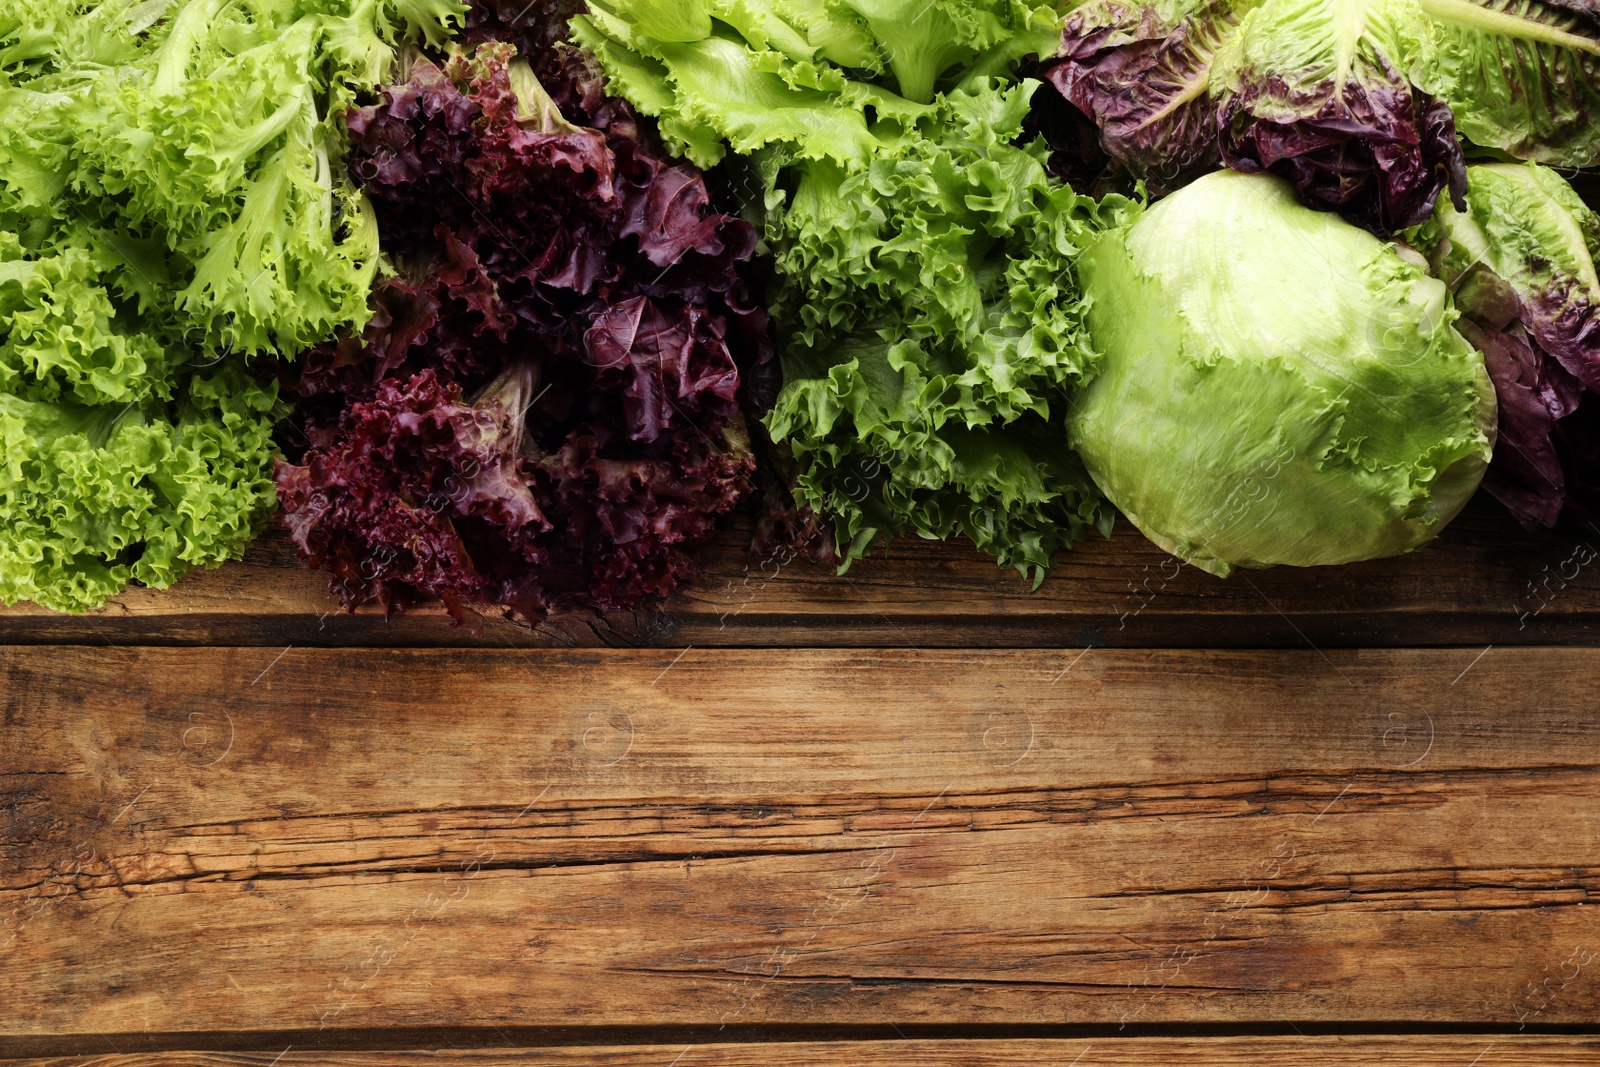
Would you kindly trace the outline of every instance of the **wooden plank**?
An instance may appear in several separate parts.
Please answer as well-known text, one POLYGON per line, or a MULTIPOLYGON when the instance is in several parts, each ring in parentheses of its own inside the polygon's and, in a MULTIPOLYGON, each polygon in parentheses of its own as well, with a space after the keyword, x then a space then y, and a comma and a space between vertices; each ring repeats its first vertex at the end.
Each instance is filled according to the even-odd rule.
POLYGON ((1586 565, 1600 546, 1600 531, 1581 523, 1555 533, 1529 534, 1487 499, 1478 501, 1435 545, 1409 556, 1350 567, 1241 573, 1226 581, 1181 566, 1128 528, 1064 556, 1054 576, 1037 593, 1015 572, 1002 571, 968 545, 903 540, 840 577, 829 567, 751 557, 747 528, 728 529, 707 552, 701 577, 666 605, 646 610, 555 620, 534 630, 492 618, 480 637, 452 628, 438 608, 424 608, 387 623, 375 609, 347 616, 327 593, 323 576, 303 569, 280 532, 267 536, 244 563, 192 576, 167 593, 134 589, 98 612, 75 619, 26 605, 0 610, 0 642, 186 645, 545 647, 1286 647, 1360 647, 1600 643, 1600 566, 1586 565))
POLYGON ((27 648, 0 650, 5 745, 0 746, 1 1037, 519 1026, 1242 1024, 1266 1021, 1542 1026, 1590 1023, 1600 1010, 1600 777, 1599 649, 1271 652, 1093 651, 483 651, 27 648))
POLYGON ((1585 1036, 1477 1035, 1428 1035, 1400 1037, 1333 1036, 1050 1040, 978 1040, 847 1042, 779 1042, 754 1044, 644 1045, 540 1048, 436 1049, 383 1052, 268 1050, 245 1052, 174 1052, 0 1060, 7 1067, 272 1067, 513 1067, 532 1063, 563 1067, 793 1067, 799 1063, 835 1067, 1010 1067, 1021 1063, 1041 1067, 1283 1067, 1300 1063, 1325 1067, 1465 1067, 1551 1067, 1586 1067, 1600 1063, 1600 1039, 1585 1036))

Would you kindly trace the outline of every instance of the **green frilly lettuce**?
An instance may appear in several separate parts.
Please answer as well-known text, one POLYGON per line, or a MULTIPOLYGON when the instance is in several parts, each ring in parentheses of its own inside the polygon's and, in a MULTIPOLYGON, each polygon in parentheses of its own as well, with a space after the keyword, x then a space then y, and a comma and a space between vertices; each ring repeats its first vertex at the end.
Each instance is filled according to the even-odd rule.
POLYGON ((66 227, 53 245, 28 249, 14 232, 0 231, 0 528, 0 601, 30 600, 58 610, 81 611, 97 607, 132 581, 166 588, 191 568, 240 556, 274 504, 272 427, 283 414, 276 387, 252 380, 238 360, 207 359, 216 366, 197 365, 192 354, 143 321, 111 281, 121 262, 109 244, 81 228, 66 227))
POLYGON ((49 402, 65 399, 84 405, 141 403, 155 396, 169 396, 173 374, 171 351, 157 337, 136 327, 105 286, 106 246, 78 227, 63 231, 55 245, 45 250, 26 249, 15 232, 0 231, 0 391, 30 400, 49 402))
POLYGON ((82 611, 96 607, 134 581, 164 589, 192 568, 238 557, 259 530, 274 501, 272 424, 279 412, 275 388, 250 381, 236 364, 190 378, 173 403, 86 406, 71 402, 49 403, 0 394, 0 531, 0 601, 32 600, 59 611, 82 611))
POLYGON ((271 429, 282 413, 275 391, 247 376, 242 361, 256 355, 286 356, 366 320, 369 289, 379 267, 376 224, 342 168, 342 111, 385 76, 402 38, 444 43, 455 0, 11 0, 0 9, 0 321, 0 600, 30 599, 66 611, 93 609, 132 581, 165 587, 191 568, 238 556, 273 506, 271 429))
POLYGON ((1013 77, 1022 57, 1055 51, 1061 23, 1049 9, 1007 0, 825 0, 763 4, 714 0, 688 5, 598 2, 574 24, 576 37, 599 57, 614 90, 653 116, 675 148, 707 167, 732 152, 752 158, 745 200, 762 213, 779 280, 771 301, 782 344, 785 384, 767 425, 798 459, 797 491, 805 504, 833 517, 846 564, 882 538, 905 531, 936 539, 962 532, 999 560, 1041 581, 1054 553, 1112 518, 1060 431, 1067 389, 1091 375, 1097 356, 1088 342, 1074 262, 1088 242, 1137 207, 1117 196, 1098 204, 1049 178, 1043 143, 1023 141, 1033 84, 1013 77))
POLYGON ((199 0, 172 2, 17 0, 0 18, 0 189, 0 212, 32 223, 97 229, 126 254, 114 283, 142 312, 196 344, 252 354, 272 350, 292 353, 366 317, 366 297, 378 265, 377 234, 370 212, 338 165, 344 139, 337 121, 357 92, 375 85, 388 71, 397 39, 413 36, 443 42, 446 19, 460 8, 451 0, 267 0, 257 3, 199 0))

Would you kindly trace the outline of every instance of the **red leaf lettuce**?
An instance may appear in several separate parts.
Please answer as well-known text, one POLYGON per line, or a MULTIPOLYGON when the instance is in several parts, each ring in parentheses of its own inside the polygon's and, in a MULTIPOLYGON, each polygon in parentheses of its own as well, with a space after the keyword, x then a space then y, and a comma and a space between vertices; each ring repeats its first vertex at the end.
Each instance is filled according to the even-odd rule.
MULTIPOLYGON (((327 571, 346 608, 375 601, 394 612, 428 596, 442 599, 458 622, 471 621, 473 605, 507 605, 532 623, 571 607, 623 608, 669 593, 691 569, 689 549, 751 490, 755 463, 745 416, 770 404, 775 367, 765 312, 746 302, 740 270, 756 248, 752 226, 715 209, 701 173, 669 159, 625 103, 607 98, 581 53, 544 47, 555 33, 525 20, 514 36, 540 52, 525 60, 507 43, 490 41, 440 64, 415 53, 379 102, 349 114, 350 169, 374 204, 382 240, 400 272, 376 286, 367 330, 307 354, 285 384, 305 399, 298 423, 301 455, 277 471, 286 524, 306 560, 327 571)), ((469 34, 504 26, 498 11, 480 6, 468 17, 469 34)))

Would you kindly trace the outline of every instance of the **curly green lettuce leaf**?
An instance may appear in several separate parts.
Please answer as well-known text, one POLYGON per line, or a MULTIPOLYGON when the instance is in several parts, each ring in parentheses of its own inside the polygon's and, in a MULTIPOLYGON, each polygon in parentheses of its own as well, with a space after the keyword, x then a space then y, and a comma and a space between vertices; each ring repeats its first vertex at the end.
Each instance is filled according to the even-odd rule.
POLYGON ((1132 206, 1114 197, 1100 205, 1047 178, 1043 147, 1014 148, 1033 84, 954 91, 943 100, 941 138, 922 138, 856 172, 811 162, 790 169, 792 199, 773 181, 768 200, 768 236, 783 280, 773 313, 791 331, 784 355, 785 385, 768 424, 775 438, 788 442, 801 467, 797 493, 808 505, 835 518, 837 540, 847 561, 865 554, 874 542, 904 531, 939 539, 961 532, 1003 563, 1041 581, 1056 550, 1072 545, 1111 516, 1058 430, 1067 389, 1088 378, 1096 363, 1073 266, 1077 253, 1132 206))
POLYGON ((739 29, 723 18, 750 23, 743 5, 729 5, 705 23, 708 32, 693 40, 656 40, 645 29, 682 37, 685 30, 657 27, 629 5, 618 5, 618 14, 596 1, 586 15, 573 20, 574 37, 593 52, 608 75, 611 91, 628 99, 643 113, 657 117, 669 146, 703 168, 720 163, 728 148, 747 154, 772 144, 792 149, 809 158, 830 158, 842 164, 867 160, 879 145, 864 114, 865 90, 852 84, 836 69, 767 48, 751 46, 739 29))
POLYGON ((930 383, 909 366, 887 359, 882 337, 869 336, 841 345, 848 358, 825 379, 799 380, 786 389, 768 423, 774 437, 786 441, 800 463, 794 494, 816 512, 834 517, 834 534, 845 562, 860 558, 885 537, 905 532, 939 540, 961 533, 1004 566, 1011 566, 1038 583, 1049 570, 1055 552, 1081 541, 1092 527, 1109 534, 1112 516, 1076 455, 1068 449, 1056 419, 1030 412, 1008 421, 996 419, 970 426, 944 406, 918 403, 928 396, 930 383))
POLYGON ((907 125, 930 119, 935 95, 962 83, 1008 73, 1027 55, 1052 54, 1059 45, 1060 19, 1048 7, 1010 0, 788 0, 758 5, 748 0, 702 0, 689 6, 596 0, 572 25, 574 38, 596 54, 614 90, 660 122, 670 145, 701 166, 715 165, 729 147, 741 154, 776 145, 787 158, 828 159, 845 166, 865 165, 878 151, 903 141, 907 125))
POLYGON ((164 246, 167 286, 145 283, 155 313, 183 318, 195 341, 241 353, 293 352, 365 319, 365 298, 379 264, 375 229, 340 165, 342 112, 389 71, 396 43, 409 38, 443 44, 448 22, 461 10, 453 0, 273 0, 251 5, 206 0, 161 5, 30 0, 26 17, 0 22, 0 102, 14 118, 0 134, 0 211, 61 226, 82 224, 164 246), (56 27, 48 45, 32 30, 36 18, 56 27))
POLYGON ((1056 50, 1061 18, 1048 8, 1010 0, 816 0, 768 7, 795 35, 773 32, 740 3, 718 0, 666 9, 598 0, 574 25, 577 38, 594 51, 616 90, 657 118, 673 145, 703 165, 719 162, 730 149, 755 160, 742 189, 751 211, 762 215, 779 280, 770 301, 782 345, 785 385, 766 424, 795 460, 795 498, 832 519, 845 565, 892 535, 966 536, 1004 563, 1040 581, 1056 553, 1111 517, 1059 430, 1068 389, 1090 376, 1097 358, 1087 339, 1073 262, 1092 237, 1133 207, 1115 196, 1099 206, 1048 177, 1045 145, 1023 135, 1035 83, 1015 80, 1020 59, 1056 50))
POLYGON ((16 0, 0 14, 0 319, 0 433, 6 452, 0 491, 0 600, 31 599, 66 611, 91 609, 132 581, 164 587, 189 569, 239 555, 273 503, 270 431, 278 410, 274 393, 247 378, 241 357, 269 353, 283 358, 365 322, 379 257, 375 220, 343 168, 343 111, 387 74, 403 39, 443 45, 462 8, 450 0, 16 0))
POLYGON ((857 13, 883 51, 898 94, 917 103, 930 103, 954 70, 969 78, 1008 70, 1028 55, 1051 55, 1059 45, 1060 20, 1043 8, 1018 0, 978 3, 967 0, 838 0, 841 6, 857 13))
POLYGON ((136 318, 107 289, 96 251, 79 233, 52 248, 36 252, 23 247, 17 234, 0 231, 0 391, 28 400, 51 402, 63 399, 85 405, 138 403, 171 395, 172 369, 168 350, 156 337, 137 327, 136 318))
POLYGON ((264 524, 274 504, 272 426, 280 414, 275 389, 252 382, 237 367, 227 367, 192 379, 175 403, 118 406, 39 402, 0 394, 0 530, 0 601, 31 600, 55 610, 79 612, 97 607, 134 581, 163 589, 194 568, 238 558, 264 524))

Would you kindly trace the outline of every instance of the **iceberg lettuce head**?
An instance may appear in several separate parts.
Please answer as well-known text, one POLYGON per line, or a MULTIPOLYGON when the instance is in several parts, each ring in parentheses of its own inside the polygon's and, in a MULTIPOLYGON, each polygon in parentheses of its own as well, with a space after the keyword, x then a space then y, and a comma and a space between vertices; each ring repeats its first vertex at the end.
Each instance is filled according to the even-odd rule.
POLYGON ((1098 376, 1077 396, 1069 421, 1070 437, 1100 489, 1155 543, 1201 568, 1223 576, 1236 567, 1337 564, 1401 553, 1428 542, 1457 514, 1482 481, 1495 441, 1497 409, 1492 385, 1479 353, 1457 332, 1446 286, 1415 256, 1333 216, 1302 207, 1288 184, 1272 176, 1216 172, 1160 202, 1140 219, 1101 238, 1080 260, 1093 338, 1103 354, 1098 376))

